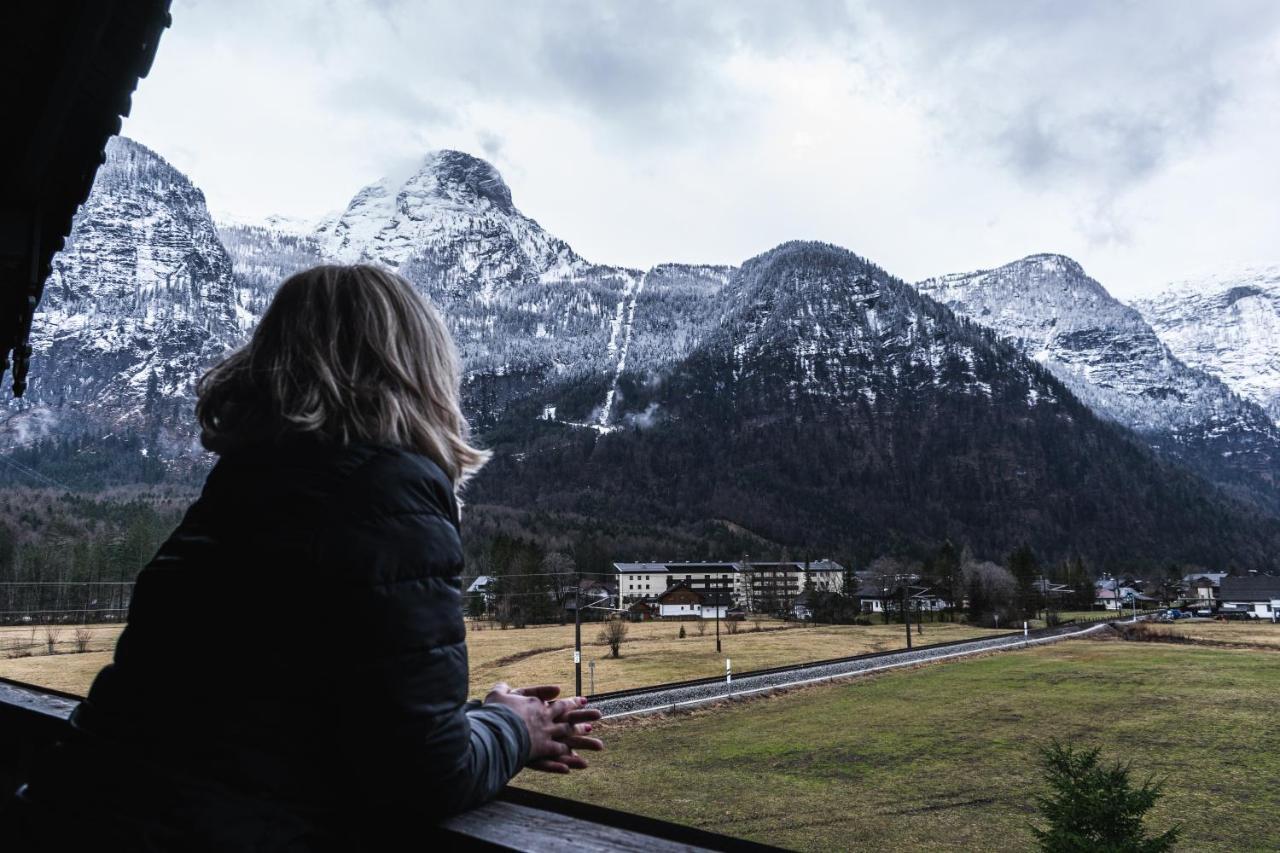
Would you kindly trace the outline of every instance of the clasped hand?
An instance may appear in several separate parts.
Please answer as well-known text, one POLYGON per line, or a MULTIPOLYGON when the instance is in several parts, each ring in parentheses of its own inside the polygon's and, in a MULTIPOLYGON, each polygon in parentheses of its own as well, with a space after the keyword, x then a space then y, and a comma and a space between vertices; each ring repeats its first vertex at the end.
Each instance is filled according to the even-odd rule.
POLYGON ((557 699, 561 689, 553 684, 512 690, 506 683, 499 682, 485 698, 485 703, 503 704, 515 710, 525 722, 531 740, 530 759, 526 767, 546 772, 563 773, 588 767, 586 760, 574 751, 579 749, 601 751, 605 746, 600 739, 586 736, 593 730, 593 723, 602 717, 600 710, 585 707, 588 701, 583 697, 557 699))

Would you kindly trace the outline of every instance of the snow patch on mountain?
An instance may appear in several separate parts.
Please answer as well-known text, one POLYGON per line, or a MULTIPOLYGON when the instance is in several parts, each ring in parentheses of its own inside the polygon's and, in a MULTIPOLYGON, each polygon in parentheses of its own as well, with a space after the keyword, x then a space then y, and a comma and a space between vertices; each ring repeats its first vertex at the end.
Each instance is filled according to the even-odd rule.
POLYGON ((1263 407, 1274 422, 1280 425, 1280 265, 1231 271, 1180 282, 1157 296, 1133 303, 1172 352, 1189 365, 1218 377, 1237 393, 1263 407))
POLYGON ((7 445, 36 439, 53 429, 104 431, 120 426, 151 427, 190 437, 194 382, 207 366, 242 340, 245 317, 238 309, 234 269, 207 209, 204 196, 188 179, 151 150, 122 137, 110 141, 89 197, 77 213, 65 248, 55 257, 31 334, 35 365, 25 398, 5 403, 2 439, 7 445))
POLYGON ((1167 348, 1139 312, 1114 298, 1072 259, 1059 255, 1045 254, 1031 256, 995 269, 948 275, 920 282, 916 288, 1016 344, 1023 352, 1046 366, 1097 412, 1139 431, 1180 431, 1229 422, 1245 428, 1259 427, 1257 411, 1209 374, 1187 366, 1167 348))

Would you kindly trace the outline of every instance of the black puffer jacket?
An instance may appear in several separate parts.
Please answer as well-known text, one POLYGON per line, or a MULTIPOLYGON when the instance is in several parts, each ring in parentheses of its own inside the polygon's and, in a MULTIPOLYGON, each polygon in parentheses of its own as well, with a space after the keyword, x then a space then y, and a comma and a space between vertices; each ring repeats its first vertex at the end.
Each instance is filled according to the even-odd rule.
POLYGON ((523 722, 508 708, 467 703, 468 677, 459 575, 462 568, 456 499, 443 471, 423 455, 372 445, 339 446, 292 438, 287 444, 249 448, 223 455, 181 524, 139 576, 113 664, 103 669, 73 718, 74 736, 40 767, 24 792, 32 823, 95 825, 94 837, 118 832, 127 849, 253 851, 383 848, 400 836, 417 850, 431 834, 430 820, 487 800, 527 762, 530 742, 523 722))

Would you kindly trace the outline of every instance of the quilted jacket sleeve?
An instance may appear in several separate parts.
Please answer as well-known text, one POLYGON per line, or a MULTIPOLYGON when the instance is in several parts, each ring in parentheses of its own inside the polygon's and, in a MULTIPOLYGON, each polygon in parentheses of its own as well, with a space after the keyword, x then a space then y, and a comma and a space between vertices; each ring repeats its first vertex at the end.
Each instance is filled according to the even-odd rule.
POLYGON ((343 519, 335 519, 320 554, 338 580, 336 606, 351 617, 342 621, 341 668, 335 671, 338 740, 363 795, 373 807, 418 816, 440 816, 457 812, 491 799, 528 761, 529 737, 523 721, 509 708, 467 703, 468 675, 460 580, 462 556, 454 497, 442 472, 421 456, 395 454, 373 459, 353 482, 344 499, 343 519))

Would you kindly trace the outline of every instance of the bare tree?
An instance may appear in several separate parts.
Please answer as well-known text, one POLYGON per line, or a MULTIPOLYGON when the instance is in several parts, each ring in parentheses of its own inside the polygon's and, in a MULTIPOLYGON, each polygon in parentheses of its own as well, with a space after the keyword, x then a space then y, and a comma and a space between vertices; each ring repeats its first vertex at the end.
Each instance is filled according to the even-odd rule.
POLYGON ((621 647, 628 633, 628 625, 623 619, 610 619, 603 623, 598 639, 601 644, 609 646, 612 658, 619 658, 621 647))
POLYGON ((542 559, 542 571, 547 574, 557 601, 563 601, 567 590, 575 584, 575 574, 576 568, 573 559, 565 553, 557 551, 550 551, 542 559))
POLYGON ((704 636, 707 630, 706 625, 706 619, 700 619, 696 624, 696 631, 699 636, 704 636))
POLYGON ((60 634, 52 627, 46 627, 45 632, 45 641, 47 649, 47 654, 51 655, 55 654, 56 645, 59 640, 60 634))
POLYGON ((900 581, 900 576, 904 574, 904 566, 898 559, 888 556, 882 556, 877 558, 870 564, 869 569, 873 574, 872 582, 877 593, 882 607, 884 623, 888 624, 890 607, 900 581))
POLYGON ((75 628, 74 635, 75 646, 78 653, 84 653, 89 651, 89 647, 92 637, 92 633, 88 627, 83 625, 75 628))
POLYGON ((756 576, 756 571, 748 556, 744 555, 743 559, 740 564, 740 581, 742 585, 743 600, 742 604, 746 611, 751 612, 755 610, 758 605, 755 586, 756 576))

